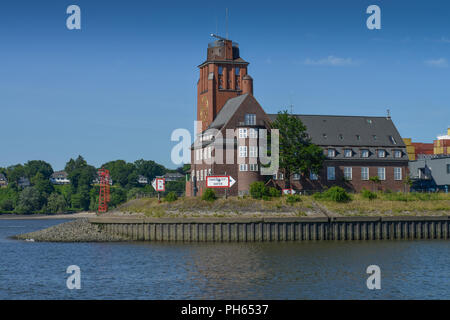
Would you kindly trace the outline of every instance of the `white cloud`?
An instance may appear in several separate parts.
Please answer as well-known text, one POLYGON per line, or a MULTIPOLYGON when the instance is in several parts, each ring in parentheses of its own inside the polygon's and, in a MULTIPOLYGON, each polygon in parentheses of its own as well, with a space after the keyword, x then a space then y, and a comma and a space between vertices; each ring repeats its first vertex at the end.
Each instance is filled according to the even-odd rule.
POLYGON ((442 37, 440 40, 440 42, 446 43, 450 43, 450 38, 442 37))
POLYGON ((350 58, 341 58, 330 55, 326 58, 315 60, 308 58, 304 61, 305 66, 306 65, 323 66, 345 66, 356 65, 357 63, 353 60, 350 58))
POLYGON ((441 58, 437 59, 433 59, 427 60, 426 59, 425 64, 432 67, 446 68, 449 65, 447 60, 444 58, 441 58))

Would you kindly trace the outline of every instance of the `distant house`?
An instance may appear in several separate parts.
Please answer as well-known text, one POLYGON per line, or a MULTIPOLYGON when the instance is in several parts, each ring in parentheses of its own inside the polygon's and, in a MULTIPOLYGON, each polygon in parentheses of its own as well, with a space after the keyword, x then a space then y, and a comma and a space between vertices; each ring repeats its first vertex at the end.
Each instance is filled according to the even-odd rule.
POLYGON ((148 184, 149 182, 148 183, 148 178, 142 175, 139 175, 138 179, 138 183, 141 184, 148 184))
POLYGON ((70 180, 68 178, 68 174, 64 171, 57 171, 52 174, 50 178, 51 183, 54 184, 61 185, 70 184, 70 180))
POLYGON ((30 180, 26 177, 20 177, 18 181, 18 186, 22 188, 29 187, 31 185, 30 180))
POLYGON ((0 173, 0 187, 6 187, 8 185, 8 181, 6 177, 3 173, 0 173))
POLYGON ((167 173, 162 177, 165 178, 166 183, 168 181, 176 181, 183 180, 185 177, 186 176, 177 172, 173 172, 175 173, 167 173))

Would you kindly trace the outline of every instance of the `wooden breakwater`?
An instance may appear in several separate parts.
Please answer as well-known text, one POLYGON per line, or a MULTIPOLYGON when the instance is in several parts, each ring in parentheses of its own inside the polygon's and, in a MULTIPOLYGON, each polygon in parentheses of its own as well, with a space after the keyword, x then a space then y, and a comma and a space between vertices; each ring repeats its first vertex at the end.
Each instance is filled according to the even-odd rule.
POLYGON ((428 217, 413 217, 403 216, 401 217, 348 217, 314 218, 304 217, 290 218, 137 218, 101 217, 89 218, 90 222, 98 225, 105 231, 112 234, 124 235, 135 241, 173 241, 196 242, 262 242, 285 241, 336 240, 386 240, 403 239, 407 240, 418 239, 450 239, 450 216, 428 217))

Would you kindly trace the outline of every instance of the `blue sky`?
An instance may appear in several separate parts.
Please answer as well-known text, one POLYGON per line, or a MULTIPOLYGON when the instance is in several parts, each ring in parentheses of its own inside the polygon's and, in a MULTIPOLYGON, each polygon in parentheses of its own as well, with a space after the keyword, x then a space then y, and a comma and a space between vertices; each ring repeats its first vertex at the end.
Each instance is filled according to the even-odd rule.
POLYGON ((142 158, 151 159, 173 168, 170 158, 170 152, 175 143, 170 141, 171 132, 178 127, 193 130, 196 104, 197 65, 204 61, 211 31, 225 35, 225 7, 229 8, 229 38, 239 43, 242 57, 250 62, 249 73, 254 79, 254 94, 267 113, 274 113, 293 103, 295 113, 384 116, 388 107, 402 136, 429 143, 450 124, 450 1, 423 1, 338 1, 332 0, 298 1, 229 1, 225 6, 215 1, 115 1, 81 0, 27 1, 19 0, 0 2, 0 167, 40 159, 50 162, 55 170, 62 169, 69 158, 82 154, 90 164, 98 166, 109 160, 121 159, 132 161, 142 158), (66 25, 66 8, 73 3, 81 7, 82 30, 67 30, 66 25), (381 30, 367 30, 365 9, 373 3, 381 7, 381 30))

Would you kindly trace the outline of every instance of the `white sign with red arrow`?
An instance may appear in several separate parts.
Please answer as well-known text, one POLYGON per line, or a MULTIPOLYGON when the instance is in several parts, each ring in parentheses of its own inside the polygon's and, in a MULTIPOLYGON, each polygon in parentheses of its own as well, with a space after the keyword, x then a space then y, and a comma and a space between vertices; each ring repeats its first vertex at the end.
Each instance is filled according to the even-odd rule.
POLYGON ((234 178, 230 176, 207 176, 206 179, 206 184, 208 188, 229 188, 233 186, 235 182, 236 182, 234 178))
POLYGON ((164 192, 165 190, 165 179, 163 178, 155 178, 152 182, 152 186, 156 191, 160 192, 164 192))

